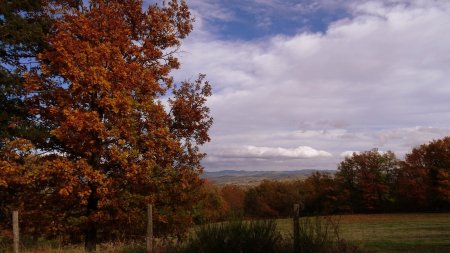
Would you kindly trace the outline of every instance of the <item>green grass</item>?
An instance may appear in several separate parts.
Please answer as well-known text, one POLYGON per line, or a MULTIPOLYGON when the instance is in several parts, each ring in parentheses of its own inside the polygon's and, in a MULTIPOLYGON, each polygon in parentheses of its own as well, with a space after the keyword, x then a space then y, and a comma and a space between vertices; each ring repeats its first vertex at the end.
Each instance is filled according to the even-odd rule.
MULTIPOLYGON (((338 223, 340 237, 360 247, 365 250, 372 252, 399 253, 433 253, 450 252, 450 213, 444 213, 440 214, 386 214, 354 215, 332 216, 333 220, 338 223)), ((100 252, 114 253, 145 252, 144 245, 119 244, 107 244, 101 245, 100 252)), ((62 248, 55 248, 45 247, 25 250, 21 252, 32 253, 38 252, 43 253, 79 253, 83 252, 83 247, 79 245, 75 245, 62 248)), ((292 219, 281 219, 277 221, 277 227, 284 237, 292 235, 292 219)), ((0 252, 11 252, 10 245, 0 245, 0 252)))
MULTIPOLYGON (((340 236, 344 239, 359 246, 363 249, 375 252, 395 253, 400 252, 432 253, 443 252, 450 252, 450 213, 444 214, 383 214, 335 216, 334 220, 339 223, 340 232, 340 236)), ((292 233, 292 219, 282 219, 277 221, 279 228, 283 234, 287 234, 292 233)))

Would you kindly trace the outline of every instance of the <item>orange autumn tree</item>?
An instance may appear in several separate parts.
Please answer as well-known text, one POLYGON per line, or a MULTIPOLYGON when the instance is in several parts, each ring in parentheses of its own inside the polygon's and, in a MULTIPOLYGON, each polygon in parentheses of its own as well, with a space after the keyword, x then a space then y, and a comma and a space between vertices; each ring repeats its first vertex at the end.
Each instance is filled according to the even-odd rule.
POLYGON ((229 207, 228 214, 228 216, 232 217, 236 217, 236 218, 245 216, 244 215, 245 205, 245 198, 246 192, 244 188, 236 185, 226 185, 221 188, 220 194, 226 203, 229 207))
POLYGON ((209 140, 208 130, 213 122, 206 104, 206 97, 211 96, 211 88, 202 75, 194 82, 183 82, 180 87, 174 87, 170 72, 180 66, 175 54, 181 42, 192 30, 192 18, 185 2, 173 0, 162 6, 150 5, 147 11, 143 11, 142 0, 92 0, 75 8, 55 6, 54 11, 60 14, 47 38, 50 48, 38 56, 40 66, 27 76, 27 82, 32 110, 42 124, 51 129, 51 138, 39 141, 37 149, 49 151, 51 155, 43 156, 40 163, 41 185, 51 181, 46 187, 56 187, 53 192, 54 198, 60 198, 60 204, 53 202, 63 212, 61 221, 71 222, 74 230, 84 233, 85 246, 88 251, 95 250, 98 239, 111 237, 127 228, 138 226, 144 215, 145 203, 153 202, 156 209, 157 230, 180 233, 190 220, 190 212, 195 194, 202 182, 198 176, 202 169, 200 162, 203 156, 198 147, 209 140), (65 203, 72 203, 69 211, 65 203))

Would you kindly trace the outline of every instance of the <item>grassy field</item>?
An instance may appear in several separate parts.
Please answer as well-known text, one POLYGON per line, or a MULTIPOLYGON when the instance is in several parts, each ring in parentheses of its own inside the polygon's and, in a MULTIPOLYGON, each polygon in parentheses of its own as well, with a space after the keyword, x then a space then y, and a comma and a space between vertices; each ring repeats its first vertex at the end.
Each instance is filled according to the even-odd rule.
MULTIPOLYGON (((333 216, 331 219, 338 223, 341 238, 346 240, 370 252, 402 253, 445 253, 450 252, 450 213, 443 214, 385 214, 353 215, 333 216)), ((100 252, 113 253, 133 253, 146 251, 140 245, 106 244, 101 246, 100 252)), ((47 247, 25 250, 22 252, 31 253, 39 252, 44 253, 76 253, 83 252, 83 247, 79 245, 66 248, 62 249, 51 249, 47 247)), ((292 219, 281 219, 277 221, 278 227, 284 235, 288 235, 292 234, 292 219)), ((6 248, 0 247, 0 252, 6 252, 6 248)))
MULTIPOLYGON (((375 252, 408 252, 427 253, 450 252, 450 213, 445 214, 382 214, 360 215, 352 215, 334 216, 333 219, 339 223, 340 233, 341 237, 359 246, 364 249, 375 252)), ((288 234, 292 231, 292 219, 282 219, 278 221, 278 227, 283 233, 288 234)))

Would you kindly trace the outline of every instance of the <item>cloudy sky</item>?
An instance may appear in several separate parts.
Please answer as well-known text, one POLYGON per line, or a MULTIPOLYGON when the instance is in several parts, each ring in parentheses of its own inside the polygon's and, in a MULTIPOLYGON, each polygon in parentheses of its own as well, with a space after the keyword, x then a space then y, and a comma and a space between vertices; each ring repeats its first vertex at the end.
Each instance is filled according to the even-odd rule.
POLYGON ((195 80, 197 73, 204 73, 213 86, 214 94, 209 100, 208 105, 215 120, 211 132, 212 141, 202 149, 209 155, 204 162, 205 170, 213 171, 226 169, 259 170, 335 169, 346 154, 377 148, 382 151, 391 150, 400 158, 413 147, 450 134, 450 0, 380 0, 376 1, 350 0, 187 0, 196 19, 194 32, 184 42, 179 54, 182 64, 181 69, 173 74, 177 80, 195 80))

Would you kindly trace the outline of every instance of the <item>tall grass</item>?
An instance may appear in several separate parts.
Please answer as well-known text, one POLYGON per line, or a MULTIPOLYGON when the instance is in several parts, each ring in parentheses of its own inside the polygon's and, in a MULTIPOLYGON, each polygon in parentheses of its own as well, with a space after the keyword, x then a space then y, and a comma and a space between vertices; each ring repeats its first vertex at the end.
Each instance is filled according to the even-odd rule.
POLYGON ((279 231, 277 230, 275 221, 271 220, 265 221, 234 221, 217 224, 211 224, 200 227, 182 248, 179 252, 188 253, 229 253, 234 252, 238 253, 242 252, 251 253, 274 253, 281 252, 280 250, 282 246, 283 239, 279 231))
MULTIPOLYGON (((303 218, 299 220, 298 236, 299 244, 297 248, 292 250, 295 253, 353 253, 362 252, 361 250, 345 241, 340 236, 339 225, 339 221, 331 217, 322 216, 303 218)), ((294 240, 293 236, 290 237, 294 240)))
POLYGON ((294 250, 294 239, 292 235, 283 237, 277 228, 276 224, 273 220, 265 221, 236 221, 205 225, 197 229, 192 237, 180 248, 175 252, 184 253, 290 253, 360 253, 362 251, 340 239, 338 226, 339 224, 330 218, 316 217, 301 220, 299 228, 300 242, 300 247, 294 250))

